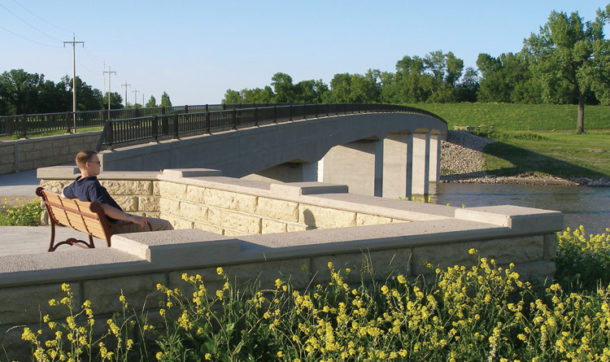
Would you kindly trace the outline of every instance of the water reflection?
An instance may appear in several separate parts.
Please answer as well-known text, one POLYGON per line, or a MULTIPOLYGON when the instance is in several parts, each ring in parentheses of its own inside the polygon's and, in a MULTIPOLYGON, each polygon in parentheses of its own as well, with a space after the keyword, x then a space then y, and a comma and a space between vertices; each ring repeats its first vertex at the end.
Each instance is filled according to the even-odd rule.
POLYGON ((439 204, 449 203, 453 206, 459 206, 463 204, 467 207, 509 204, 537 208, 562 211, 564 215, 564 226, 577 227, 582 223, 587 233, 599 233, 604 232, 605 228, 610 226, 610 187, 577 187, 489 184, 463 184, 441 183, 430 185, 431 199, 439 204))

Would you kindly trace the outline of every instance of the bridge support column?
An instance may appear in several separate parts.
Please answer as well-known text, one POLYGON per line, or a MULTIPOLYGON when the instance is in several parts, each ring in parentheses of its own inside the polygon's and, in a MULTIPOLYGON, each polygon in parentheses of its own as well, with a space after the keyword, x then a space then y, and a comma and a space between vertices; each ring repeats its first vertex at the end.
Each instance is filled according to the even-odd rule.
POLYGON ((438 182, 440 177, 440 166, 441 144, 441 135, 438 133, 433 133, 431 132, 429 136, 429 160, 430 164, 429 169, 429 182, 438 182))
POLYGON ((427 131, 426 133, 415 133, 413 136, 413 153, 412 194, 415 195, 427 196, 429 192, 428 188, 429 186, 430 164, 430 135, 427 131))
POLYGON ((302 181, 308 181, 323 182, 324 172, 324 161, 323 159, 316 162, 306 163, 302 163, 302 181))
POLYGON ((409 132, 400 132, 390 133, 383 141, 383 150, 382 167, 383 171, 382 184, 382 196, 389 198, 397 198, 399 197, 406 198, 411 196, 412 186, 413 144, 413 135, 409 132))
POLYGON ((360 194, 372 196, 379 192, 381 188, 380 184, 381 177, 380 173, 381 167, 376 164, 382 157, 378 157, 378 153, 382 151, 382 146, 379 146, 380 140, 365 139, 331 148, 322 159, 318 163, 318 181, 336 184, 344 184, 348 185, 350 193, 360 194))

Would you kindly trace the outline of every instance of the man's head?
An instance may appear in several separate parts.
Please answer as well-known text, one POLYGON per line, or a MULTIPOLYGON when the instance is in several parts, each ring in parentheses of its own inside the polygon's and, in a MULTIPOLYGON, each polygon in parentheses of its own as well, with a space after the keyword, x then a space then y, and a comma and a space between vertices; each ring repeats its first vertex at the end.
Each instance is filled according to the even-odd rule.
POLYGON ((100 173, 101 167, 101 162, 100 162, 96 151, 86 150, 88 151, 80 151, 76 156, 75 161, 77 166, 83 175, 84 176, 96 176, 100 173))

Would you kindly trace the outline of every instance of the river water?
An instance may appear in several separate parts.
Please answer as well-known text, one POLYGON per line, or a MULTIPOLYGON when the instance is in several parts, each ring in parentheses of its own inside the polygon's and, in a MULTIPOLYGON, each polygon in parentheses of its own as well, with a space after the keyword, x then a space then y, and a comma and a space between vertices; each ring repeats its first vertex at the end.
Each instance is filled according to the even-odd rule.
POLYGON ((564 213, 564 227, 577 227, 582 224, 587 234, 603 233, 610 225, 610 187, 585 187, 551 186, 505 184, 475 184, 441 183, 436 185, 432 183, 430 189, 432 201, 442 205, 448 203, 459 208, 462 204, 467 207, 499 205, 506 204, 560 211, 564 213))

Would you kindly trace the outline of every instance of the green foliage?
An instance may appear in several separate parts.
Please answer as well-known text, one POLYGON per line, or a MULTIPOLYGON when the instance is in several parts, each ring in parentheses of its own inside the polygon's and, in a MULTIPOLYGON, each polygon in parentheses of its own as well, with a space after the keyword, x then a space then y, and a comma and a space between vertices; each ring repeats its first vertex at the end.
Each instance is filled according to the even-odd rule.
MULTIPOLYGON (((49 305, 68 309, 68 318, 56 320, 45 314, 40 331, 24 328, 22 338, 32 346, 34 359, 156 360, 312 360, 504 360, 604 360, 610 357, 610 289, 603 287, 583 290, 579 293, 567 293, 565 284, 557 283, 544 288, 534 288, 530 283, 522 281, 513 264, 498 266, 495 260, 478 256, 477 250, 470 249, 473 266, 456 266, 441 269, 429 264, 430 276, 410 280, 399 274, 390 273, 384 283, 374 280, 371 262, 365 257, 360 273, 328 264, 328 277, 317 276, 326 282, 313 281, 305 291, 294 289, 289 281, 278 278, 271 289, 262 289, 255 284, 240 287, 219 267, 216 273, 222 278, 218 289, 212 290, 200 275, 182 274, 183 285, 173 290, 159 283, 156 288, 163 296, 158 313, 161 321, 156 324, 143 312, 129 311, 126 297, 118 296, 123 309, 94 332, 93 327, 99 319, 94 318, 92 302, 86 300, 77 312, 75 298, 68 284, 62 284, 63 298, 49 301, 49 305), (357 279, 361 283, 347 284, 357 279)), ((557 276, 566 275, 600 251, 608 252, 608 237, 596 236, 593 245, 605 240, 602 248, 560 240, 558 259, 566 258, 566 263, 558 263, 557 276)), ((607 258, 594 267, 608 275, 610 265, 607 258)))
POLYGON ((169 95, 164 91, 161 97, 160 106, 161 107, 172 107, 172 104, 169 95))
MULTIPOLYGON (((19 206, 12 206, 8 205, 5 198, 4 203, 0 209, 0 226, 36 226, 40 224, 40 221, 42 209, 40 202, 36 202, 24 203, 19 206)), ((19 202, 19 199, 15 200, 19 202)))
POLYGON ((557 270, 555 277, 566 289, 583 290, 594 290, 599 286, 610 285, 610 228, 606 228, 606 233, 594 235, 591 234, 587 236, 582 224, 579 229, 571 230, 569 228, 558 234, 558 239, 559 243, 557 255, 555 259, 557 270))

